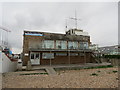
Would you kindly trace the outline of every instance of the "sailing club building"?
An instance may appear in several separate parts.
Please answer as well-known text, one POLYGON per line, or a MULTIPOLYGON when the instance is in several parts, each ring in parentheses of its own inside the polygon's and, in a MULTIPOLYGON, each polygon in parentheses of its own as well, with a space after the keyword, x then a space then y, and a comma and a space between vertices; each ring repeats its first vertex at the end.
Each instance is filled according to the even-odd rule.
POLYGON ((32 62, 31 63, 31 65, 50 65, 67 64, 79 64, 90 63, 94 62, 94 61, 91 54, 93 52, 89 49, 90 41, 90 37, 87 32, 82 31, 84 30, 74 29, 69 29, 65 34, 55 33, 42 32, 34 31, 24 31, 23 40, 23 65, 27 65, 28 61, 32 62))

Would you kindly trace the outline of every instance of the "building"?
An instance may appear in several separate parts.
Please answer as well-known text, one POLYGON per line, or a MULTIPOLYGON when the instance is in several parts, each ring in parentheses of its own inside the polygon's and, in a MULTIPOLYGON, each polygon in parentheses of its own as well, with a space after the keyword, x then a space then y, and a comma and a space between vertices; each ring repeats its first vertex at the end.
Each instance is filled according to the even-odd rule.
POLYGON ((96 51, 98 50, 98 44, 90 44, 89 47, 89 49, 96 51))
POLYGON ((93 62, 91 58, 92 58, 91 55, 92 51, 89 49, 90 41, 90 36, 85 32, 82 31, 84 30, 72 29, 68 31, 67 30, 66 34, 53 33, 29 31, 24 31, 24 33, 23 38, 24 36, 23 45, 23 65, 27 65, 28 61, 30 61, 32 65, 47 65, 64 64, 78 64, 90 62, 93 62))
POLYGON ((118 55, 119 54, 120 56, 120 50, 119 45, 116 45, 112 46, 100 47, 98 49, 99 53, 106 55, 118 55))

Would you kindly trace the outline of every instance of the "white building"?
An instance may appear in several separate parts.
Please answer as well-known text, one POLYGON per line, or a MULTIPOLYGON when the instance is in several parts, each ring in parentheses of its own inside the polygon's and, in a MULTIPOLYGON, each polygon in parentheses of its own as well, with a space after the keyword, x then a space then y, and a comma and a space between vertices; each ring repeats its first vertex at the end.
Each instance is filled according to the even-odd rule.
POLYGON ((89 36, 88 32, 84 32, 83 30, 75 29, 69 29, 71 30, 67 31, 67 34, 72 35, 80 35, 85 36, 89 36))

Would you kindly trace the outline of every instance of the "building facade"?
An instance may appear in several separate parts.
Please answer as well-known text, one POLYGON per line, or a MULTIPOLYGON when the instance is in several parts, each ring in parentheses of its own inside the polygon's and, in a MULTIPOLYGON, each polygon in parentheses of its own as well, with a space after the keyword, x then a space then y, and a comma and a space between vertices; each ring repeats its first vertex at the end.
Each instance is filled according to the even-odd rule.
POLYGON ((118 45, 113 45, 115 46, 111 46, 99 47, 98 49, 99 53, 106 55, 120 55, 120 47, 119 49, 120 46, 118 45))
POLYGON ((65 64, 78 64, 90 62, 94 62, 91 56, 92 51, 89 49, 90 41, 90 36, 82 30, 74 29, 72 29, 68 31, 67 30, 66 34, 52 33, 42 32, 28 31, 24 31, 24 33, 23 38, 24 36, 23 45, 23 65, 27 65, 28 61, 30 61, 32 65, 48 65, 65 64))

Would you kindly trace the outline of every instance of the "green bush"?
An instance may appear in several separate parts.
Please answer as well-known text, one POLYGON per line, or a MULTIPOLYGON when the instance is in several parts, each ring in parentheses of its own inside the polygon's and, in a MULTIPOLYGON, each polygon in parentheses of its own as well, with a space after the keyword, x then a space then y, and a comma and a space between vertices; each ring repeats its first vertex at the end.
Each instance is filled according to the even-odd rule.
POLYGON ((119 71, 113 71, 113 73, 117 73, 119 71))
POLYGON ((98 76, 98 74, 94 73, 92 73, 91 76, 98 76))
POLYGON ((22 75, 34 75, 45 74, 49 74, 47 73, 25 73, 23 74, 19 74, 22 75))
POLYGON ((120 59, 120 55, 104 55, 104 58, 115 59, 120 59))
POLYGON ((92 69, 103 68, 107 68, 114 67, 112 65, 108 65, 106 66, 102 66, 90 67, 86 67, 83 69, 92 69))

